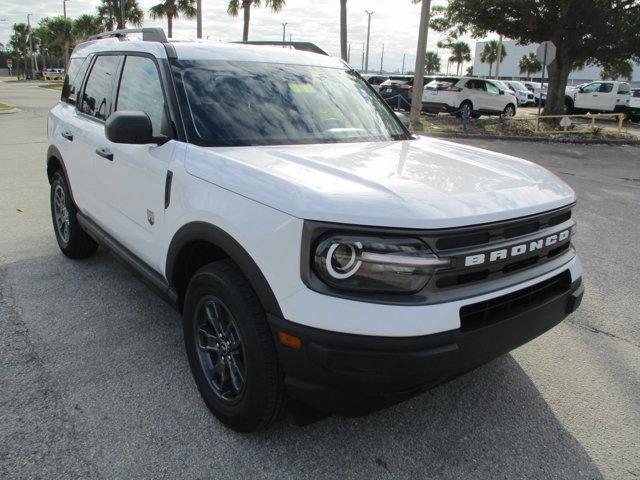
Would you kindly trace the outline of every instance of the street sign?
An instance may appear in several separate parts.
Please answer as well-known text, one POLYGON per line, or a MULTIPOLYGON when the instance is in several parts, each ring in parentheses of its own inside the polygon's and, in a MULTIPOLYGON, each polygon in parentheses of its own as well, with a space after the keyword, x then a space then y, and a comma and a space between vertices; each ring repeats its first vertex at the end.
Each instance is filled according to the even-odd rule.
POLYGON ((556 46, 550 41, 546 41, 541 43, 538 47, 536 51, 536 56, 538 60, 545 65, 548 66, 555 60, 556 54, 556 46))
POLYGON ((6 60, 6 64, 8 68, 11 68, 13 62, 11 58, 7 58, 6 60))

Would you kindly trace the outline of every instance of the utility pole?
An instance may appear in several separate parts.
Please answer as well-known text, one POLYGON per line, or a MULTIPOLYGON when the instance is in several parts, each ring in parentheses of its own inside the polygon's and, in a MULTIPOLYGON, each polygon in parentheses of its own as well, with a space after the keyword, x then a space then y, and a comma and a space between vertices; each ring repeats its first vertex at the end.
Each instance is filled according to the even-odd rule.
POLYGON ((202 0, 197 0, 197 6, 196 4, 197 12, 197 38, 200 39, 202 38, 202 0))
POLYGON ((402 65, 401 74, 404 74, 405 68, 406 52, 404 55, 403 53, 403 58, 402 65))
POLYGON ((424 83, 424 77, 426 50, 431 6, 431 0, 422 0, 418 42, 415 66, 410 117, 410 123, 419 128, 420 114, 422 110, 422 99, 424 83))
POLYGON ((364 73, 368 73, 369 50, 370 40, 370 36, 371 16, 376 12, 372 11, 365 11, 365 12, 368 16, 367 38, 366 43, 366 51, 364 69, 364 73))
POLYGON ((66 14, 66 2, 69 0, 63 0, 63 16, 66 20, 67 15, 66 14))
POLYGON ((286 26, 289 24, 286 22, 281 24, 283 28, 282 39, 283 44, 283 48, 285 48, 286 34, 286 26))
POLYGON ((30 18, 31 14, 27 14, 27 23, 29 35, 30 54, 31 66, 31 76, 32 80, 35 80, 35 74, 34 55, 32 37, 32 32, 30 24, 30 18))
POLYGON ((384 43, 382 46, 381 62, 380 65, 380 74, 384 73, 383 72, 383 68, 384 54, 384 43))
POLYGON ((497 61, 496 68, 496 72, 495 79, 499 81, 500 64, 502 60, 503 35, 500 35, 499 38, 497 56, 496 63, 497 61))

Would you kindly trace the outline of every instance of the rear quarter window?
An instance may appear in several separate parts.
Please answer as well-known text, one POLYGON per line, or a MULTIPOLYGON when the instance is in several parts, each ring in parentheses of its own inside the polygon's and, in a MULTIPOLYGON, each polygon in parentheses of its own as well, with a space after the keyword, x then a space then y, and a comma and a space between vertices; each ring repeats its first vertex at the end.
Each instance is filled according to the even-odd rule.
MULTIPOLYGON (((86 57, 77 57, 70 60, 64 80, 61 97, 61 101, 74 105, 77 103, 77 95, 80 89, 83 80, 90 62, 86 57)), ((47 73, 53 73, 53 70, 47 70, 47 73)))

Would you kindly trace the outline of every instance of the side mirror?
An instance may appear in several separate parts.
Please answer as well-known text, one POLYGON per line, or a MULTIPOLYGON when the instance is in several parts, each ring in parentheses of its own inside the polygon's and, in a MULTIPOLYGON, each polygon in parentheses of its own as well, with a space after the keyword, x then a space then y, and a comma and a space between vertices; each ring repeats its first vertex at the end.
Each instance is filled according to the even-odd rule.
POLYGON ((503 90, 499 90, 499 95, 505 95, 505 91, 503 90))
POLYGON ((581 86, 578 90, 579 93, 584 93, 584 90, 581 86))
POLYGON ((152 124, 150 118, 145 112, 139 111, 115 111, 107 120, 105 124, 105 134, 107 139, 113 143, 128 144, 162 144, 169 140, 166 136, 154 137, 152 124))

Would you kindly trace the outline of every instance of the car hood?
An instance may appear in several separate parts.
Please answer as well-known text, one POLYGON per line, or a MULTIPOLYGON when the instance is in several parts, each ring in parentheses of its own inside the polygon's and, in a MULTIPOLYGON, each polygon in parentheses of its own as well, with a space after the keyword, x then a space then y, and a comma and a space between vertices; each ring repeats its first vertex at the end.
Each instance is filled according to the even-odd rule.
POLYGON ((255 147, 226 147, 206 148, 190 145, 186 163, 186 170, 194 176, 299 218, 322 221, 364 225, 431 229, 478 224, 525 216, 564 206, 575 201, 574 192, 563 182, 544 168, 524 160, 485 150, 430 138, 422 137, 416 140, 384 142, 255 147))

